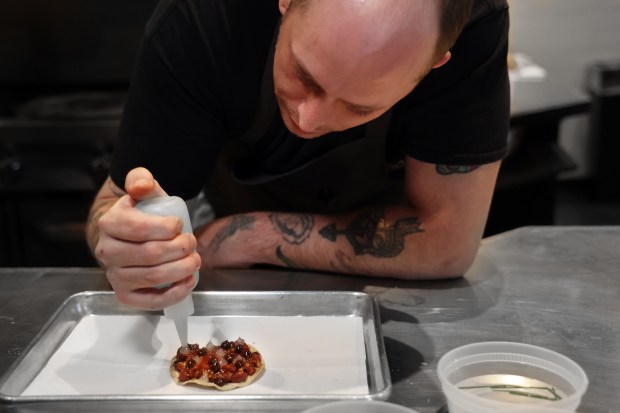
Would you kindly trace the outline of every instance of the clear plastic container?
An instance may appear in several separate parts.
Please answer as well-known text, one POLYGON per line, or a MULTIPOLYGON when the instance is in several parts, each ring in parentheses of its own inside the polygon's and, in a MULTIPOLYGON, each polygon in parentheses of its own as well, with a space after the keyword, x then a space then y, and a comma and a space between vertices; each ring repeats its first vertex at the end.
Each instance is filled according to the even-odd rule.
POLYGON ((304 413, 417 413, 416 411, 396 404, 380 401, 374 401, 356 400, 354 401, 342 401, 332 402, 316 406, 304 411, 304 413))
POLYGON ((447 398, 449 413, 480 413, 509 411, 516 409, 522 412, 543 412, 549 409, 555 413, 575 412, 588 385, 587 376, 580 366, 565 356, 547 349, 531 345, 513 342, 483 342, 466 345, 449 351, 439 361, 437 370, 444 394, 447 398))

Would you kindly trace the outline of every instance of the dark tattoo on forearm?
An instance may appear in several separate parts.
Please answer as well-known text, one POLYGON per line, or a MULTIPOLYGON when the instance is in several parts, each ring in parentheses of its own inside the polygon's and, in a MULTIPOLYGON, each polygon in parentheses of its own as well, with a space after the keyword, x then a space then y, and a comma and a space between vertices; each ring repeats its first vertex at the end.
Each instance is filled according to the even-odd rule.
POLYGON ((369 254, 376 257, 383 258, 392 258, 399 255, 404 249, 405 236, 414 233, 423 232, 420 221, 417 217, 411 217, 399 219, 393 225, 389 225, 385 221, 383 209, 373 209, 368 211, 364 211, 349 224, 346 229, 338 230, 336 224, 331 224, 326 226, 319 231, 320 235, 334 243, 339 235, 344 235, 352 246, 354 251, 355 255, 369 254))
POLYGON ((276 231, 280 233, 287 243, 298 245, 303 243, 307 239, 308 239, 314 226, 314 216, 307 214, 274 213, 269 215, 269 217, 276 231))
POLYGON ((304 267, 296 263, 286 256, 284 254, 282 251, 281 246, 277 246, 276 251, 276 256, 287 268, 296 269, 304 269, 304 267))
POLYGON ((463 174, 468 173, 480 167, 480 165, 454 165, 436 164, 436 170, 440 175, 463 174))
POLYGON ((256 219, 250 215, 237 215, 233 216, 228 225, 221 229, 216 233, 212 242, 209 248, 214 252, 218 250, 223 242, 227 239, 233 236, 237 231, 242 230, 249 230, 253 229, 253 225, 256 219))

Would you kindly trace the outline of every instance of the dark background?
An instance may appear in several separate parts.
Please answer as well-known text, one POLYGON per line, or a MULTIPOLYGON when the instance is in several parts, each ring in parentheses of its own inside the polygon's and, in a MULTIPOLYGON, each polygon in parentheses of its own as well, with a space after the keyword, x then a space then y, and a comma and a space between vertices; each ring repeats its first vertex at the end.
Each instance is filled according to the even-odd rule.
POLYGON ((156 0, 1 0, 0 5, 0 266, 75 266, 96 265, 84 242, 84 223, 90 203, 105 176, 137 49, 147 21, 156 4, 156 0))

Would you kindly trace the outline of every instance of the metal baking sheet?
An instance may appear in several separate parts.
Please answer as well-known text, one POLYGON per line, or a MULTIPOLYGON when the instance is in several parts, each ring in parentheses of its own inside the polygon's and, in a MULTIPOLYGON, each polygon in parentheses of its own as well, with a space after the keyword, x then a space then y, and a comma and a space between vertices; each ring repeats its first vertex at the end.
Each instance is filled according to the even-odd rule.
POLYGON ((0 401, 17 406, 22 404, 74 406, 91 403, 90 409, 117 404, 127 410, 127 401, 138 410, 165 411, 174 403, 174 410, 194 410, 197 404, 222 411, 276 411, 283 406, 300 409, 331 400, 387 399, 392 389, 381 330, 377 303, 369 296, 355 292, 194 292, 195 315, 190 318, 190 341, 204 345, 210 336, 216 341, 242 337, 260 349, 266 362, 266 372, 251 386, 228 392, 174 385, 168 373, 168 362, 179 344, 172 322, 157 313, 139 311, 119 304, 112 292, 83 292, 67 299, 20 357, 0 380, 0 401))

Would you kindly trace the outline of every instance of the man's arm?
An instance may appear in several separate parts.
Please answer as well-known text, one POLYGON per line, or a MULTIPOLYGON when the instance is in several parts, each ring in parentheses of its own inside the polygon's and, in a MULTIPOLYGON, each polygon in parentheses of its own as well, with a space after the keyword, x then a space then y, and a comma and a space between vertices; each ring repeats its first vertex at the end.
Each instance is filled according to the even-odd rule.
POLYGON ((469 268, 475 256, 484 230, 500 162, 476 167, 454 167, 425 163, 406 157, 406 189, 409 206, 389 206, 358 211, 338 216, 267 212, 260 212, 237 215, 219 220, 197 232, 198 248, 204 268, 245 267, 259 263, 278 265, 294 268, 318 270, 375 276, 388 276, 407 279, 428 279, 460 276, 469 268))

